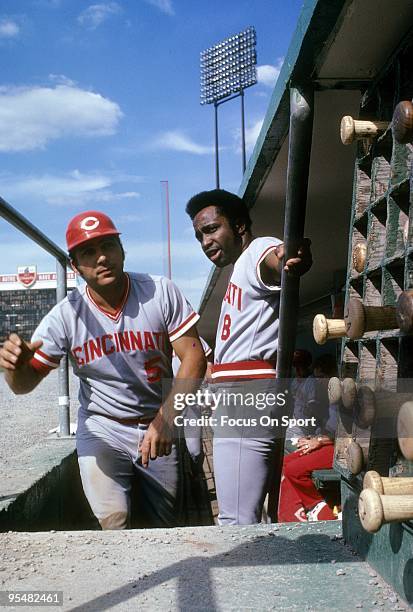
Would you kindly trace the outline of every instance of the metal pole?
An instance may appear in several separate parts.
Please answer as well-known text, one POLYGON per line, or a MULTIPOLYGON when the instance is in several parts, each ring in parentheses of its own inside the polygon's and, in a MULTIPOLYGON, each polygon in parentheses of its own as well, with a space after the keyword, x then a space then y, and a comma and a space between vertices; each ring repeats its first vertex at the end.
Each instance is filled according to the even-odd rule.
POLYGON ((171 241, 170 220, 170 216, 169 193, 169 184, 168 180, 164 181, 160 181, 165 185, 165 201, 166 211, 167 233, 167 242, 168 264, 168 278, 170 279, 172 278, 171 265, 171 241))
POLYGON ((244 97, 244 91, 242 88, 240 92, 241 100, 241 127, 242 149, 242 169, 244 175, 246 168, 246 157, 245 134, 245 120, 244 97))
MULTIPOLYGON (((60 437, 70 436, 70 407, 69 388, 68 365, 68 358, 65 354, 60 361, 58 372, 58 381, 59 391, 58 404, 60 437)), ((61 301, 67 295, 67 284, 66 261, 62 261, 56 258, 56 277, 57 281, 56 292, 56 298, 57 302, 61 301)))
MULTIPOLYGON (((305 87, 291 87, 290 92, 290 114, 289 145, 284 230, 285 260, 295 256, 298 246, 304 235, 305 216, 312 140, 314 92, 312 85, 305 87)), ((289 379, 291 375, 291 366, 294 349, 299 306, 299 292, 300 278, 286 274, 283 270, 281 282, 277 363, 277 379, 289 379)), ((284 438, 281 438, 276 450, 274 478, 271 489, 274 496, 275 504, 278 503, 284 447, 284 438)), ((293 407, 289 401, 288 409, 291 415, 293 407)))
POLYGON ((168 278, 172 280, 171 257, 171 241, 170 218, 170 214, 169 191, 169 183, 170 182, 166 181, 166 196, 167 230, 168 252, 168 278))
MULTIPOLYGON (((290 91, 290 111, 289 154, 288 163, 284 231, 284 240, 286 256, 286 260, 296 255, 297 248, 304 235, 307 193, 311 150, 313 122, 313 89, 309 88, 305 90, 294 86, 290 91)), ((277 362, 277 378, 288 378, 291 373, 291 365, 295 342, 295 336, 298 317, 300 279, 282 272, 277 362)))
POLYGON ((23 216, 19 213, 9 204, 2 198, 0 196, 0 216, 1 216, 53 256, 58 259, 65 260, 69 263, 69 259, 65 252, 53 242, 36 227, 32 224, 23 216))
POLYGON ((217 102, 214 102, 214 106, 215 114, 214 112, 215 122, 215 161, 216 183, 216 188, 218 189, 220 188, 219 165, 218 136, 218 106, 217 102))

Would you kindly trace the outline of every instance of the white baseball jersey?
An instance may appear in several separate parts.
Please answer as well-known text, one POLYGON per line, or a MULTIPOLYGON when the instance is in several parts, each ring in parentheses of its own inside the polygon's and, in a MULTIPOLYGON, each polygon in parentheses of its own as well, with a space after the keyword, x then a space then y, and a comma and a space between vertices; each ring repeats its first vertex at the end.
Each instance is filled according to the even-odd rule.
POLYGON ((260 274, 260 265, 264 258, 283 242, 272 237, 255 238, 236 261, 234 267, 222 305, 217 332, 215 351, 215 364, 231 364, 235 362, 241 362, 274 359, 277 349, 278 332, 279 298, 280 285, 268 286, 262 280, 260 274))
POLYGON ((64 353, 68 353, 75 373, 80 379, 79 399, 82 410, 122 419, 150 415, 159 409, 162 399, 162 379, 170 379, 172 375, 171 363, 172 351, 171 342, 177 339, 195 324, 199 318, 178 288, 169 279, 143 274, 127 273, 127 291, 117 313, 109 314, 95 303, 86 285, 73 291, 47 314, 34 333, 32 340, 41 339, 44 345, 36 352, 31 362, 34 368, 45 374, 57 367, 64 353))

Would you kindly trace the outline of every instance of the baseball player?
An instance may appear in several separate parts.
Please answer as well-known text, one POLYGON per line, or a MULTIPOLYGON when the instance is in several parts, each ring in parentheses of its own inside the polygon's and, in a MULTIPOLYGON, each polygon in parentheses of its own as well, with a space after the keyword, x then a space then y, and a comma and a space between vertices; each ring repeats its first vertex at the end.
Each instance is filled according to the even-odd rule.
MULTIPOLYGON (((217 395, 226 391, 246 393, 250 387, 256 389, 257 380, 264 385, 266 392, 277 391, 275 383, 275 362, 277 346, 280 281, 282 268, 291 273, 302 274, 312 265, 308 239, 299 249, 296 257, 283 264, 284 248, 280 240, 272 237, 253 238, 251 231, 251 221, 246 204, 237 196, 224 190, 216 190, 198 193, 187 202, 186 211, 192 219, 196 237, 207 257, 219 268, 233 264, 233 270, 222 304, 216 338, 214 365, 212 369, 213 387, 217 395)), ((262 507, 268 486, 277 433, 273 427, 253 438, 247 424, 241 423, 232 435, 223 437, 217 430, 214 437, 214 465, 220 524, 253 524, 261 521, 262 507)))
POLYGON ((172 378, 171 358, 173 349, 181 361, 174 390, 182 392, 195 390, 205 371, 205 358, 195 327, 198 316, 175 285, 169 279, 124 271, 124 252, 118 231, 110 218, 101 212, 88 211, 75 216, 69 223, 66 234, 67 245, 73 268, 86 281, 83 287, 74 290, 48 313, 37 328, 30 342, 26 342, 16 334, 11 335, 0 351, 0 366, 4 368, 6 381, 15 393, 26 393, 34 389, 51 370, 57 368, 63 355, 68 354, 75 374, 80 378, 77 450, 83 488, 93 511, 103 529, 124 529, 129 524, 132 477, 139 476, 140 507, 151 517, 153 526, 174 525, 177 487, 177 455, 173 439, 173 392, 163 401, 162 381, 172 378))

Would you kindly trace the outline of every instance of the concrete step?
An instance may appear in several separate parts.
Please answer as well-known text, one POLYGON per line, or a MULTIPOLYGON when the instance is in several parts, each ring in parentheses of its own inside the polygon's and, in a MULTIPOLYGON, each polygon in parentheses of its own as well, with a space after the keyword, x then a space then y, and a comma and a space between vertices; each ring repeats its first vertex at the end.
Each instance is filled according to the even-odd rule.
POLYGON ((157 611, 226 610, 330 610, 347 611, 361 608, 367 610, 404 610, 408 608, 364 561, 355 555, 343 542, 340 522, 222 527, 217 526, 173 529, 130 530, 121 532, 50 532, 36 533, 12 532, 0 534, 0 590, 34 590, 63 591, 63 606, 58 609, 75 611, 132 610, 157 611))

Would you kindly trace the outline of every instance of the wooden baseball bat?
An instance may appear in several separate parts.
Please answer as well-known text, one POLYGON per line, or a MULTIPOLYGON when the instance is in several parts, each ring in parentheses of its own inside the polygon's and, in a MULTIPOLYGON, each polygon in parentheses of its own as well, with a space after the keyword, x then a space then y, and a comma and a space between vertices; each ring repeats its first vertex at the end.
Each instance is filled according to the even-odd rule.
POLYGON ((341 319, 327 319, 322 313, 315 316, 313 323, 313 333, 316 343, 322 345, 328 340, 344 337, 346 334, 345 322, 341 319))
POLYGON ((382 477, 377 471, 371 470, 365 473, 363 481, 363 489, 373 489, 381 495, 413 495, 413 477, 400 477, 396 478, 386 477, 382 477))
POLYGON ((352 144, 356 140, 367 138, 375 138, 380 132, 384 132, 387 128, 390 122, 376 121, 357 120, 350 116, 344 116, 341 121, 340 132, 341 139, 343 144, 346 145, 352 144))
POLYGON ((402 453, 405 458, 410 461, 413 461, 413 401, 408 401, 403 404, 399 410, 397 422, 397 433, 399 446, 402 453))
POLYGON ((400 144, 405 144, 413 142, 413 105, 411 101, 401 101, 394 109, 392 121, 392 128, 394 139, 400 144))
POLYGON ((360 520, 362 525, 365 530, 371 533, 377 532, 383 524, 394 522, 400 522, 413 519, 413 495, 381 495, 373 489, 367 488, 362 491, 360 495, 358 507, 360 520))
POLYGON ((395 329, 398 327, 396 316, 396 308, 388 306, 364 306, 360 300, 356 299, 350 299, 345 308, 344 318, 346 326, 346 333, 349 338, 354 339, 359 339, 367 332, 373 331, 395 329))

